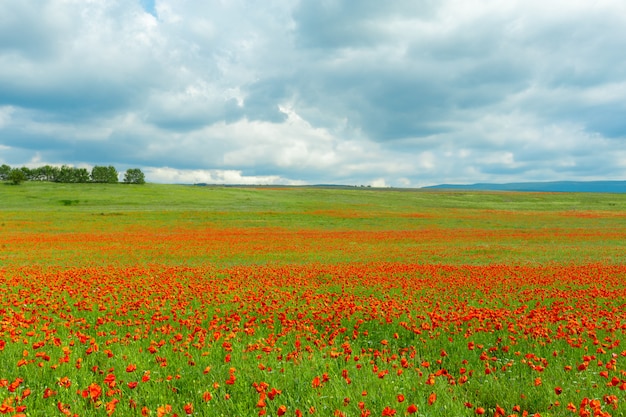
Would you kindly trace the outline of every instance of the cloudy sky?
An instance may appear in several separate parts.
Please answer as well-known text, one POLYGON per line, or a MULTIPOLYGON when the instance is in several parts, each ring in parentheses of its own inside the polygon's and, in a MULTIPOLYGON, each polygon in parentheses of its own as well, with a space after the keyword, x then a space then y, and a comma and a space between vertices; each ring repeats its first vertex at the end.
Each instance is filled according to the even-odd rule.
POLYGON ((15 166, 70 165, 82 167, 113 164, 119 171, 139 166, 151 182, 181 182, 295 184, 333 183, 337 184, 412 187, 442 183, 502 182, 568 180, 626 179, 626 3, 622 0, 260 0, 1 0, 0 5, 0 163, 15 166))

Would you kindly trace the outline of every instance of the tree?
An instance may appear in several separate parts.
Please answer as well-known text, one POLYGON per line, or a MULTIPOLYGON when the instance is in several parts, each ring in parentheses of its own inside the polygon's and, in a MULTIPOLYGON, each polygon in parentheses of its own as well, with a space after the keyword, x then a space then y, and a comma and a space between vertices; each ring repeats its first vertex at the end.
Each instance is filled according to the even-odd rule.
POLYGON ((43 167, 38 167, 31 169, 31 177, 30 179, 34 181, 42 181, 45 179, 45 175, 43 169, 43 167))
POLYGON ((89 182, 90 178, 89 173, 86 168, 76 168, 65 165, 62 165, 60 169, 57 176, 55 178, 55 182, 68 183, 84 183, 89 182))
POLYGON ((11 171, 11 167, 8 165, 4 164, 0 166, 0 180, 7 180, 10 172, 11 171))
POLYGON ((91 181, 99 183, 118 183, 118 173, 115 167, 111 166, 106 167, 104 166, 93 166, 91 173, 91 181))
POLYGON ((24 173, 25 180, 32 180, 33 178, 33 171, 29 168, 24 166, 19 169, 24 173))
POLYGON ((41 168, 41 171, 42 179, 46 181, 55 181, 59 174, 60 170, 60 168, 55 166, 45 165, 45 166, 41 168))
POLYGON ((89 182, 90 178, 90 174, 86 168, 74 168, 73 177, 73 182, 81 183, 85 183, 89 182))
POLYGON ((125 174, 124 179, 124 183, 131 184, 144 184, 145 182, 145 178, 144 174, 140 169, 136 168, 132 169, 128 169, 125 174))
POLYGON ((8 178, 7 178, 11 183, 15 185, 19 185, 21 183, 26 180, 26 174, 21 169, 17 168, 14 168, 9 171, 8 178))
POLYGON ((73 175, 72 174, 73 168, 69 166, 65 165, 62 165, 59 170, 58 174, 55 178, 56 183, 57 182, 66 183, 72 182, 71 180, 73 175))

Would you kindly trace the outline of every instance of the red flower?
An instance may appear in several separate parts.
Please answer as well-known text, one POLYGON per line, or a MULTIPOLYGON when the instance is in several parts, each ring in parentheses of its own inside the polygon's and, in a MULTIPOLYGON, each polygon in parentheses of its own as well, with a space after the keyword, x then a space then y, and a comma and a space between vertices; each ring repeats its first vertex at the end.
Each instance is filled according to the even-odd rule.
POLYGON ((87 393, 89 398, 91 398, 94 402, 98 400, 102 393, 102 389, 99 385, 95 383, 91 383, 88 387, 88 390, 86 390, 87 393))
POLYGON ((382 412, 382 416, 392 416, 396 414, 396 410, 389 407, 385 407, 385 408, 382 412))
POLYGON ((412 404, 408 406, 407 411, 408 414, 414 414, 418 411, 418 407, 414 404, 412 404))
POLYGON ((57 394, 57 392, 49 388, 45 388, 43 395, 43 398, 48 398, 57 394))
POLYGON ((23 400, 29 396, 30 396, 31 392, 30 388, 27 388, 22 391, 21 398, 23 400))
POLYGON ((281 390, 277 390, 276 388, 272 388, 272 389, 267 395, 271 401, 272 400, 276 397, 274 396, 281 394, 281 390))
POLYGON ((261 393, 260 391, 260 396, 256 406, 260 408, 262 408, 266 407, 266 400, 265 402, 266 396, 267 395, 263 390, 261 393))
POLYGON ((63 404, 62 402, 58 402, 57 405, 58 410, 65 415, 71 415, 71 411, 70 410, 69 405, 63 404))

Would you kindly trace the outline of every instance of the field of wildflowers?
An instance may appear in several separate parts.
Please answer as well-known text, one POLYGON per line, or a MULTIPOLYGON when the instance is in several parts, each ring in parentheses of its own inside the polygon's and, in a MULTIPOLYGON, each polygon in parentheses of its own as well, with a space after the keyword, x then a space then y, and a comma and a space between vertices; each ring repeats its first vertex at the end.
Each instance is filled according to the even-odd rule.
POLYGON ((501 202, 476 206, 475 195, 380 191, 192 189, 183 193, 214 193, 183 204, 180 193, 127 207, 114 206, 115 190, 99 204, 53 205, 67 199, 50 185, 42 191, 53 193, 48 202, 30 205, 28 198, 12 195, 13 206, 0 211, 0 414, 10 416, 408 416, 626 416, 626 281, 626 206, 614 196, 596 196, 594 209, 573 208, 576 195, 484 194, 486 200, 504 198, 501 202), (541 197, 540 208, 531 203, 541 197))

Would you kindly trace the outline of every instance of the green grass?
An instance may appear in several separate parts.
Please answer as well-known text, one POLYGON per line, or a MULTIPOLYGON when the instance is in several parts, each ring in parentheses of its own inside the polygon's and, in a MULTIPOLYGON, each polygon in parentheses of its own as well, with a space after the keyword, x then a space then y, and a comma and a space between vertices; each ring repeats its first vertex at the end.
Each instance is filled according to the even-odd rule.
POLYGON ((27 182, 17 186, 0 183, 1 210, 61 210, 69 206, 73 209, 84 211, 96 211, 105 209, 110 211, 157 210, 187 211, 202 210, 243 212, 252 210, 282 212, 309 210, 324 210, 350 209, 359 212, 378 211, 409 212, 417 208, 433 210, 439 209, 518 210, 542 211, 565 210, 589 210, 618 211, 626 208, 626 194, 580 193, 545 193, 461 191, 437 191, 413 189, 355 189, 303 187, 232 187, 153 184, 137 185, 115 184, 63 184, 44 182, 27 182))
POLYGON ((526 213, 556 211, 574 212, 580 210, 590 211, 617 212, 626 210, 626 194, 576 193, 544 193, 445 191, 386 189, 335 189, 296 187, 290 188, 255 187, 245 188, 153 184, 137 185, 113 184, 62 184, 43 182, 27 182, 17 186, 0 183, 0 212, 28 212, 73 213, 82 212, 112 214, 123 212, 177 212, 232 213, 243 216, 248 213, 264 216, 274 215, 277 221, 289 222, 293 214, 328 211, 326 217, 333 218, 333 212, 348 211, 360 221, 381 216, 405 213, 437 214, 439 210, 458 210, 471 214, 462 220, 471 221, 472 210, 488 210, 522 212, 526 213))
MULTIPOLYGON (((624 337, 623 267, 626 262, 626 194, 591 194, 250 187, 246 188, 167 185, 54 184, 29 182, 18 186, 0 185, 0 280, 2 323, 0 330, 0 403, 27 405, 27 416, 61 415, 57 403, 66 404, 82 416, 106 415, 103 402, 121 398, 116 415, 139 415, 144 404, 156 416, 158 407, 169 404, 182 416, 184 403, 194 403, 197 415, 217 416, 256 415, 258 394, 251 384, 263 381, 283 392, 266 407, 272 417, 283 403, 290 416, 314 406, 316 416, 361 415, 360 401, 378 417, 387 406, 404 415, 410 403, 419 406, 418 416, 473 416, 479 406, 492 416, 499 405, 512 414, 515 406, 542 416, 571 415, 565 404, 620 391, 600 376, 598 362, 617 361, 609 376, 624 375, 623 347, 613 343, 624 337), (77 394, 94 382, 102 386, 109 371, 117 377, 115 390, 93 402, 77 394), (453 384, 443 375, 431 383, 427 376, 445 368, 457 381, 466 370, 473 373, 465 384, 453 384), (529 368, 527 353, 550 363, 542 372, 529 368), (139 380, 147 369, 153 378, 133 389, 126 383, 139 380), (595 355, 586 371, 576 369, 586 355, 595 355), (330 381, 313 389, 312 380, 328 373, 330 381), (237 384, 227 385, 231 367, 236 368, 237 384), (57 382, 66 375, 73 385, 66 389, 57 382), (18 378, 24 379, 13 392, 7 386, 18 378), (437 401, 429 406, 428 394, 437 393, 437 401), (208 403, 201 399, 204 391, 214 395, 208 403), (59 393, 44 399, 46 387, 59 393), (161 367, 156 356, 167 359, 167 367, 161 367), (138 366, 135 372, 125 372, 129 363, 138 366), (352 383, 344 381, 342 371, 348 371, 352 383), (406 402, 397 402, 398 393, 406 396, 406 402), (157 353, 148 353, 161 340, 157 353), (49 353, 49 361, 35 355, 49 353), (30 397, 16 397, 31 389, 30 397), (493 359, 480 358, 486 350, 493 359), (232 352, 222 343, 231 341, 232 352), (486 363, 495 370, 486 374, 486 363), (63 362, 66 349, 71 360, 63 362), (133 411, 129 400, 139 403, 133 411), (553 389, 563 387, 560 397, 553 389)), ((618 407, 602 406, 616 417, 625 413, 623 394, 618 407)))
POLYGON ((39 263, 73 265, 89 261, 95 264, 114 262, 125 264, 143 262, 175 263, 180 262, 176 244, 188 247, 185 262, 189 264, 211 263, 229 265, 246 263, 359 262, 367 260, 443 263, 487 263, 510 262, 518 264, 556 262, 578 263, 601 262, 626 262, 626 252, 620 249, 626 237, 626 194, 551 193, 437 191, 356 188, 348 189, 251 187, 247 188, 148 184, 143 185, 107 184, 60 184, 28 181, 18 186, 0 184, 0 231, 6 238, 0 241, 0 260, 7 264, 39 263), (242 228, 253 231, 268 227, 281 232, 289 243, 265 247, 260 241, 257 248, 226 253, 207 252, 205 235, 216 230, 238 230, 242 228), (41 256, 34 260, 19 244, 6 240, 38 233, 48 236, 70 236, 66 245, 55 246, 54 253, 46 252, 47 246, 40 248, 41 256), (145 233, 145 248, 129 248, 121 237, 145 233), (88 242, 81 246, 82 233, 99 233, 104 243, 88 242))

